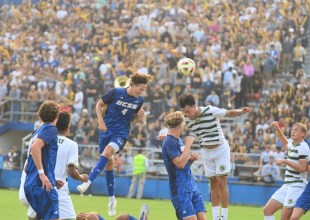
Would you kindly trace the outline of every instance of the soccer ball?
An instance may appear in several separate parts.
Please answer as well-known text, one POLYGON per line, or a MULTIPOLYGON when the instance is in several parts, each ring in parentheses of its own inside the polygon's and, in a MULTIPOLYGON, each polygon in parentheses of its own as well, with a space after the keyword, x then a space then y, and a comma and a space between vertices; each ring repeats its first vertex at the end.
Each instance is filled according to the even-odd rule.
POLYGON ((177 65, 177 69, 180 74, 184 76, 188 76, 192 74, 193 73, 194 73, 196 66, 195 62, 191 59, 189 58, 183 58, 179 60, 177 65))

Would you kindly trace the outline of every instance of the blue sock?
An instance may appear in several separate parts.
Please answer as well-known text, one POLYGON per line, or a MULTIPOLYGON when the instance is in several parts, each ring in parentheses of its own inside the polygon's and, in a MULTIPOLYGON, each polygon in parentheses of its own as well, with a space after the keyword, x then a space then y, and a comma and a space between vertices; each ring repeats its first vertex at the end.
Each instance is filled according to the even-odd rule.
POLYGON ((138 220, 136 218, 130 215, 128 215, 128 220, 138 220))
POLYGON ((101 216, 100 215, 99 213, 98 216, 99 220, 103 220, 105 219, 101 216))
POLYGON ((89 180, 92 182, 105 167, 108 161, 108 158, 107 158, 103 156, 101 156, 99 160, 95 166, 93 168, 90 174, 89 175, 89 180))
POLYGON ((109 196, 114 196, 114 182, 115 182, 114 178, 114 174, 113 170, 109 170, 111 171, 106 171, 106 180, 108 192, 109 196))

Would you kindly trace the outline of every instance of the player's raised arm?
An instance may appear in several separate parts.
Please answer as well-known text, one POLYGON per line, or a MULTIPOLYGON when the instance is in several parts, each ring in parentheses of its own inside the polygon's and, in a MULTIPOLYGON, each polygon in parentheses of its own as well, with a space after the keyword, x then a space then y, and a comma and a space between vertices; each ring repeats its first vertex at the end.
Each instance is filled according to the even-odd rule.
POLYGON ((250 112, 250 108, 246 107, 245 107, 241 109, 238 109, 228 110, 227 109, 226 116, 230 117, 234 117, 241 116, 243 114, 250 112))
POLYGON ((278 135, 279 139, 281 142, 285 151, 287 152, 288 148, 288 141, 284 134, 283 133, 279 126, 279 123, 277 121, 273 121, 270 125, 275 128, 276 131, 278 135))
POLYGON ((98 122, 99 126, 98 124, 98 129, 104 132, 106 132, 107 128, 103 118, 102 109, 102 108, 107 105, 101 100, 103 99, 101 99, 97 102, 96 107, 96 111, 98 122))

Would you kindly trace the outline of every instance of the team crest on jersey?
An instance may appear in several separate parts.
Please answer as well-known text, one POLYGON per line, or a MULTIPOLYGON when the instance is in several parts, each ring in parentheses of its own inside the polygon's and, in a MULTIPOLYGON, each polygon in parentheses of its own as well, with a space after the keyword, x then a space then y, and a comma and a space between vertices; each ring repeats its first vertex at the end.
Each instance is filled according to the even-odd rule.
POLYGON ((220 170, 222 173, 225 169, 225 166, 223 165, 220 166, 220 170))
POLYGON ((292 204, 293 202, 292 198, 291 200, 290 198, 288 201, 288 204, 292 204))

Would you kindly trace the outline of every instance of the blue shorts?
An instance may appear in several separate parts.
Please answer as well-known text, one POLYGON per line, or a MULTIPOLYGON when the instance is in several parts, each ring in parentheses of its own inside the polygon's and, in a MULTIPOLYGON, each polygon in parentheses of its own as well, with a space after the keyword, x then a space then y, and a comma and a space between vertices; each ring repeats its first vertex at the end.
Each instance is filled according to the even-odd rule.
POLYGON ((37 219, 55 219, 59 218, 58 196, 57 192, 53 187, 50 192, 48 192, 40 186, 26 186, 28 187, 24 187, 25 195, 30 205, 37 214, 37 219))
POLYGON ((297 201, 294 207, 297 208, 301 208, 307 212, 309 209, 310 211, 310 184, 309 182, 304 191, 297 201))
POLYGON ((196 213, 201 212, 206 212, 206 210, 203 199, 201 193, 197 190, 193 192, 188 192, 180 193, 176 196, 172 196, 171 199, 174 207, 176 211, 177 218, 179 219, 183 219, 187 217, 194 216, 196 216, 196 213))
POLYGON ((98 144, 99 146, 98 151, 101 155, 107 145, 109 145, 113 147, 115 151, 116 154, 118 151, 123 149, 126 143, 127 139, 116 134, 109 132, 107 132, 99 131, 99 137, 98 144), (118 150, 116 149, 117 147, 118 149, 118 150))

